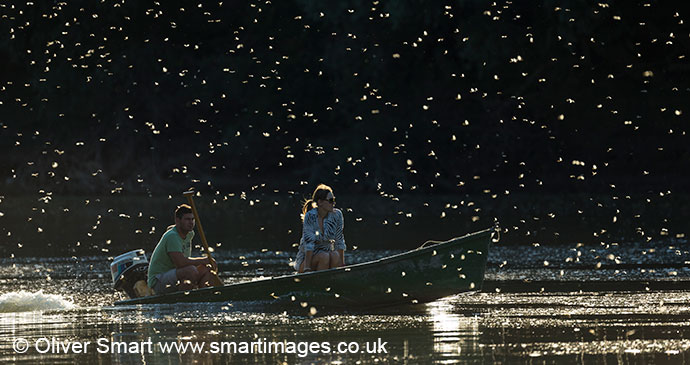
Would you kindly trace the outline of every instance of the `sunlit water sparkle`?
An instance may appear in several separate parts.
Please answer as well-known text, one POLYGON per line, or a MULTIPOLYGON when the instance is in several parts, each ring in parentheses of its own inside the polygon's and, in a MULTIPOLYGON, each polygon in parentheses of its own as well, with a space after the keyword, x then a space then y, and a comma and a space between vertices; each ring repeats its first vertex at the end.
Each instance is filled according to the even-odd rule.
MULTIPOLYGON (((582 247, 579 263, 565 260, 572 255, 572 248, 516 247, 505 248, 499 245, 490 254, 485 291, 454 296, 425 305, 353 312, 334 311, 321 307, 313 318, 308 311, 256 303, 217 303, 116 307, 112 304, 123 297, 111 289, 106 257, 70 258, 23 258, 3 261, 0 267, 0 336, 0 361, 88 361, 166 363, 170 361, 212 361, 267 362, 286 361, 290 363, 374 361, 418 363, 494 362, 503 363, 528 362, 537 359, 550 363, 564 361, 605 361, 621 359, 646 362, 686 361, 690 353, 690 296, 687 290, 657 290, 655 286, 665 283, 685 284, 690 278, 686 267, 687 253, 653 256, 645 261, 619 269, 608 263, 598 270, 590 267, 600 261, 603 253, 582 247), (99 338, 126 342, 151 340, 155 342, 178 341, 251 341, 259 338, 274 341, 376 342, 380 338, 387 343, 387 354, 310 354, 304 357, 294 354, 140 354, 134 353, 98 354, 93 347, 90 353, 41 354, 33 350, 21 355, 13 352, 11 340, 18 337, 34 340, 43 337, 74 341, 94 341, 99 338), (588 283, 620 281, 619 290, 585 290, 565 290, 557 283, 584 283, 585 277, 588 283), (644 281, 649 290, 629 290, 625 287, 644 281), (541 290, 532 290, 532 282, 538 282, 541 290)), ((281 275, 289 273, 288 254, 236 252, 232 251, 218 256, 225 283, 256 279, 258 275, 281 275)), ((390 251, 360 251, 349 256, 355 263, 387 255, 390 251)), ((621 262, 632 261, 637 251, 616 249, 621 262)))

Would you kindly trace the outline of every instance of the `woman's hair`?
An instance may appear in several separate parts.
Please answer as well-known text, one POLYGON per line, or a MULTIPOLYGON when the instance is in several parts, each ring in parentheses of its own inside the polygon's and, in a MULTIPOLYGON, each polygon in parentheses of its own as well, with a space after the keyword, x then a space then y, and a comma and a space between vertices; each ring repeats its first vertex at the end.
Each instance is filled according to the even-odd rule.
POLYGON ((316 188, 312 195, 311 199, 305 200, 302 210, 302 219, 307 211, 315 207, 317 201, 321 199, 326 199, 329 192, 333 194, 332 188, 324 184, 319 184, 316 188))

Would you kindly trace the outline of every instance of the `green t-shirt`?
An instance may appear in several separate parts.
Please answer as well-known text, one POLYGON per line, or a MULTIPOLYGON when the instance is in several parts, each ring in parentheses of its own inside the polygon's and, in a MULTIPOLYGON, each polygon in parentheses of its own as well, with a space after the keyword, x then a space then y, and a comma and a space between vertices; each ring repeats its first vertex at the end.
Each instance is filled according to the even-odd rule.
POLYGON ((156 275, 163 273, 175 268, 174 264, 167 252, 180 252, 186 257, 191 257, 191 241, 194 236, 194 231, 190 231, 183 240, 175 226, 171 226, 163 235, 154 250, 149 261, 148 276, 148 286, 152 288, 156 283, 156 275))

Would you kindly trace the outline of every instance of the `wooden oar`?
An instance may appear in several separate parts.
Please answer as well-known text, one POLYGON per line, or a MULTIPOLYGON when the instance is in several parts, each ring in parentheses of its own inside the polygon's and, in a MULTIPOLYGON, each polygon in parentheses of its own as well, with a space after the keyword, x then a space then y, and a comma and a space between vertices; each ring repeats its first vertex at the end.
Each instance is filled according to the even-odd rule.
MULTIPOLYGON (((203 246, 205 250, 206 254, 210 262, 212 259, 211 253, 206 239, 198 213, 194 203, 193 196, 196 193, 193 191, 187 191, 182 194, 187 197, 187 199, 192 209, 193 213, 203 246)), ((222 282, 215 271, 211 270, 212 277, 209 283, 213 286, 223 286, 222 282)))

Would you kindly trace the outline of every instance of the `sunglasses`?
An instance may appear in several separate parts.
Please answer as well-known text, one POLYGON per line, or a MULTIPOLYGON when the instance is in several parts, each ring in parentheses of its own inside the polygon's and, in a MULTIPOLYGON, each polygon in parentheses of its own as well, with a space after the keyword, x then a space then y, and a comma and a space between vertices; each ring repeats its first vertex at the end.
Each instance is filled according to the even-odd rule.
POLYGON ((335 198, 330 198, 332 199, 322 199, 325 200, 332 204, 335 204, 335 198))

